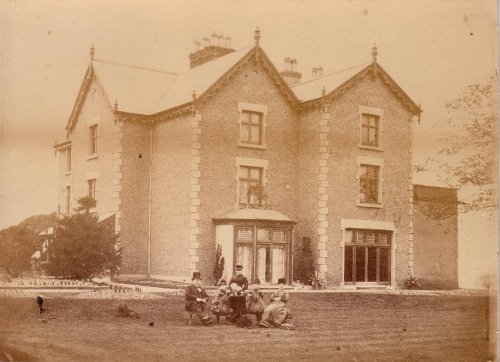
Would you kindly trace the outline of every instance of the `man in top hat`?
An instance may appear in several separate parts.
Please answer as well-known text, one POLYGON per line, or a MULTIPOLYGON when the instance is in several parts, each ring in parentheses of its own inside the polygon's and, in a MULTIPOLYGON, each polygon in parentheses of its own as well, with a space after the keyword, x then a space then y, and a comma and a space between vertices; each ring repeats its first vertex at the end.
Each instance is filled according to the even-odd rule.
POLYGON ((212 319, 206 315, 205 311, 209 298, 206 292, 201 286, 201 276, 200 272, 193 272, 192 284, 187 287, 185 293, 186 302, 185 306, 185 310, 194 314, 199 318, 203 325, 207 326, 212 323, 212 319))
POLYGON ((229 287, 231 284, 236 283, 244 291, 248 289, 248 281, 246 277, 242 274, 243 266, 239 264, 235 266, 235 275, 231 279, 229 283, 229 287))

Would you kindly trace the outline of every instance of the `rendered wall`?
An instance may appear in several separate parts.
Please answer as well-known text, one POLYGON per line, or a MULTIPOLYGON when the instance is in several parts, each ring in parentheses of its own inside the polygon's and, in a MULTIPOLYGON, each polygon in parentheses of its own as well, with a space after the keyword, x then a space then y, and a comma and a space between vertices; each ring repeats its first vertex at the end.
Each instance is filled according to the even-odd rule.
POLYGON ((426 289, 453 289, 458 287, 458 265, 457 258, 458 236, 457 209, 457 190, 451 189, 415 185, 414 189, 416 209, 415 213, 414 244, 414 275, 421 279, 422 287, 426 289), (437 217, 433 210, 443 210, 437 213, 443 218, 437 217))

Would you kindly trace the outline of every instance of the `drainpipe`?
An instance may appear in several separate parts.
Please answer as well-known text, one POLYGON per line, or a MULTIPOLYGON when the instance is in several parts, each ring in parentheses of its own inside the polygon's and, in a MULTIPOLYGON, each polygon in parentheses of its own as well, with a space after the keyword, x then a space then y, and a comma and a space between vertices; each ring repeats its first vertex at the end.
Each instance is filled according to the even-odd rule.
POLYGON ((150 159, 149 172, 149 189, 148 212, 148 256, 147 275, 147 279, 150 279, 151 265, 151 226, 152 204, 152 170, 153 148, 153 122, 151 119, 150 138, 150 154, 149 161, 150 159))

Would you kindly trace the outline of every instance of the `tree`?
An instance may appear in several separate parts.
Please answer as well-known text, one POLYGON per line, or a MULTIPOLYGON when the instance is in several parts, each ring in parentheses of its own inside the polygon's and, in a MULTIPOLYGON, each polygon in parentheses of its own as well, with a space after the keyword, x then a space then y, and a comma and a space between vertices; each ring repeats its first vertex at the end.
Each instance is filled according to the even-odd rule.
POLYGON ((308 237, 303 237, 300 254, 296 264, 295 265, 294 275, 296 279, 300 280, 304 284, 309 284, 311 276, 315 274, 315 264, 312 250, 311 245, 311 239, 308 237))
POLYGON ((118 235, 115 234, 113 230, 99 223, 97 215, 90 213, 89 210, 92 204, 87 198, 82 198, 78 200, 80 206, 77 208, 80 212, 70 216, 65 216, 59 223, 52 246, 53 253, 51 261, 48 266, 48 270, 51 275, 57 276, 70 277, 78 279, 88 279, 102 274, 109 270, 111 274, 117 273, 121 264, 123 248, 119 247, 117 243, 118 235))
POLYGON ((461 189, 470 187, 474 190, 471 196, 464 200, 456 202, 452 200, 447 203, 428 208, 430 216, 436 218, 445 218, 457 211, 461 213, 480 210, 491 211, 498 209, 498 87, 498 75, 494 74, 484 84, 473 84, 467 87, 465 91, 461 96, 446 104, 446 108, 450 116, 445 123, 447 131, 459 128, 461 130, 441 140, 446 145, 439 153, 439 159, 429 159, 426 165, 416 165, 415 170, 419 172, 432 170, 437 173, 439 180, 443 182, 449 187, 461 189))
POLYGON ((21 276, 24 270, 29 270, 31 265, 31 256, 38 249, 37 237, 37 233, 26 227, 12 226, 0 232, 0 245, 1 251, 0 264, 8 268, 14 277, 21 276))

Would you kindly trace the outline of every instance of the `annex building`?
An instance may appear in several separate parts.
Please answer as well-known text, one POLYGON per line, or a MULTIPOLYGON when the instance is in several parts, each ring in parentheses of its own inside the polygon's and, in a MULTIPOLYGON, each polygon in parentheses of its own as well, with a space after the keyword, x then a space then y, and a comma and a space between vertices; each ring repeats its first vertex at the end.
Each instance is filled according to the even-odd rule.
POLYGON ((417 239, 415 187, 412 180, 412 131, 421 110, 385 71, 377 61, 377 48, 373 47, 370 62, 324 76, 318 67, 313 80, 302 82, 294 59, 285 58, 285 70, 279 71, 259 45, 260 33, 257 29, 254 46, 232 50, 227 39, 215 35, 190 56, 191 69, 179 74, 124 65, 95 59, 93 47, 89 65, 66 127, 68 138, 55 146, 59 159, 59 202, 62 213, 71 213, 77 198, 88 195, 98 200, 95 212, 104 218, 113 215, 116 231, 125 250, 121 278, 159 278, 188 281, 193 271, 200 271, 206 281, 211 279, 217 245, 221 245, 225 261, 225 278, 235 264, 241 264, 248 279, 259 278, 263 284, 275 284, 282 276, 291 282, 304 238, 311 240, 319 278, 328 279, 328 287, 401 287, 407 277, 416 273, 434 283, 452 286, 457 284, 456 217, 447 221, 451 231, 434 239, 436 229, 420 233, 425 242, 417 239))

